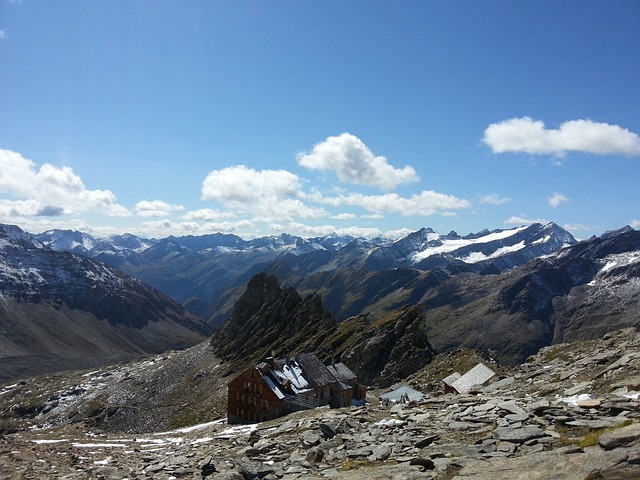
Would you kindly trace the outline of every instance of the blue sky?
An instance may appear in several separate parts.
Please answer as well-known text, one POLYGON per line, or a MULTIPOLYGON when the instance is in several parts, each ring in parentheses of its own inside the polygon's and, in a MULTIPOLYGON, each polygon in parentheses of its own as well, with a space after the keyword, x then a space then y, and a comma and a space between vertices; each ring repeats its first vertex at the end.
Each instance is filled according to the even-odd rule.
POLYGON ((456 230, 459 234, 512 227, 536 221, 559 223, 580 239, 629 224, 640 228, 640 3, 636 1, 540 1, 536 2, 380 1, 265 2, 261 1, 101 1, 0 0, 0 220, 36 233, 52 228, 72 228, 100 235, 128 232, 154 237, 225 232, 248 238, 285 232, 305 236, 339 233, 397 236, 426 226, 443 233, 456 230))

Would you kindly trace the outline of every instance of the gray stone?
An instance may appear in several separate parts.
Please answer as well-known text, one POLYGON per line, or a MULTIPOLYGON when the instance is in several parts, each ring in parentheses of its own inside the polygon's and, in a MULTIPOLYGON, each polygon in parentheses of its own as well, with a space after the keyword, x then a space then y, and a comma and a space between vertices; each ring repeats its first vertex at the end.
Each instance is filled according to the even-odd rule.
POLYGON ((525 410, 518 406, 515 402, 511 401, 506 401, 498 404, 497 405, 498 408, 502 410, 506 411, 512 414, 518 414, 522 415, 526 414, 525 410))
POLYGON ((616 467, 625 462, 627 454, 614 452, 606 452, 597 448, 589 450, 588 454, 560 454, 554 451, 533 453, 522 456, 510 458, 492 458, 488 460, 472 462, 463 467, 452 480, 494 480, 498 479, 521 480, 547 480, 551 479, 574 480, 587 480, 597 478, 609 478, 604 476, 595 476, 602 472, 616 467))
POLYGON ((509 414, 505 415, 505 418, 511 423, 526 422, 524 421, 528 420, 529 416, 526 412, 521 414, 509 414))
POLYGON ((514 443, 506 441, 501 441, 497 446, 497 451, 502 452, 512 453, 516 451, 517 445, 514 443))
POLYGON ((487 393, 503 388, 515 386, 516 382, 515 377, 509 377, 502 379, 492 383, 482 388, 482 392, 487 393))
POLYGON ((538 413, 548 409, 551 408, 549 400, 545 399, 541 399, 530 403, 525 407, 531 412, 538 413))
POLYGON ((496 428, 492 433, 493 438, 501 441, 505 441, 517 443, 523 443, 527 441, 545 436, 545 432, 536 426, 525 426, 520 428, 502 427, 496 428))
POLYGON ((570 396, 572 396, 590 389, 592 388, 593 382, 589 381, 588 381, 577 384, 573 387, 570 388, 565 390, 565 395, 570 396))
POLYGON ((436 434, 433 435, 430 435, 422 438, 415 443, 415 447, 419 448, 423 448, 428 446, 440 437, 436 434))
POLYGON ((392 452, 393 444, 385 443, 387 444, 382 444, 374 447, 372 453, 369 457, 369 460, 374 461, 386 460, 390 456, 392 452))
POLYGON ((448 424, 448 428, 452 430, 462 430, 474 428, 477 426, 473 424, 474 423, 459 421, 453 421, 448 424))
POLYGON ((334 427, 327 423, 322 423, 318 426, 324 435, 326 439, 330 439, 334 437, 336 434, 334 427))
POLYGON ((598 443, 603 449, 608 450, 620 447, 625 447, 640 444, 640 422, 602 434, 598 439, 598 443))
POLYGON ((367 457, 371 455, 373 452, 372 448, 368 446, 364 446, 348 451, 347 456, 349 458, 367 457))
POLYGON ((415 459, 410 460, 409 465, 415 466, 419 466, 425 469, 426 470, 431 470, 435 469, 435 465, 434 461, 428 458, 415 458, 415 459))
POLYGON ((321 438, 319 434, 311 430, 307 430, 301 433, 301 442, 304 448, 310 448, 319 445, 321 441, 321 438))

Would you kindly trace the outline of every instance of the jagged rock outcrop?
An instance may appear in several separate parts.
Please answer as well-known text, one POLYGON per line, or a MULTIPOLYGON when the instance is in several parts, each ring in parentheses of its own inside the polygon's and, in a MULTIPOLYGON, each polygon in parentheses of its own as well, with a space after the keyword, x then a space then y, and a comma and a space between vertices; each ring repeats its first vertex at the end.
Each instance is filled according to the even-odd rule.
POLYGON ((293 288, 281 288, 277 279, 261 272, 249 281, 246 291, 238 301, 229 319, 221 325, 211 338, 210 343, 218 355, 225 360, 251 360, 270 355, 271 350, 281 350, 290 344, 292 351, 278 353, 288 354, 300 348, 299 343, 307 344, 306 339, 311 338, 335 327, 335 323, 329 312, 324 309, 318 296, 311 295, 303 299, 293 288), (300 341, 291 341, 296 337, 300 341))
POLYGON ((324 309, 320 296, 312 294, 303 299, 292 287, 282 288, 275 277, 262 273, 252 278, 229 318, 211 337, 210 344, 215 352, 224 360, 251 362, 270 355, 272 351, 279 356, 309 351, 314 352, 325 361, 342 361, 357 374, 361 383, 387 385, 407 376, 426 365, 435 353, 429 343, 422 326, 423 318, 421 307, 412 304, 371 323, 364 314, 339 323, 335 322, 328 311, 324 309))

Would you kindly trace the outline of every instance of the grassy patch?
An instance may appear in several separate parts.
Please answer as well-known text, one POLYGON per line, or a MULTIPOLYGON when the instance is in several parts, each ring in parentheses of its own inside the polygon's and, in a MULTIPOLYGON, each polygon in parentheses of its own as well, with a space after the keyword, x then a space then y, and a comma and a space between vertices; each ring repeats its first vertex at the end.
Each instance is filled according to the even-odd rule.
POLYGON ((556 432, 562 435, 555 442, 560 446, 576 445, 582 448, 597 446, 599 437, 604 434, 632 424, 632 420, 626 420, 620 424, 612 427, 594 429, 590 429, 587 427, 566 427, 556 428, 556 432))
POLYGON ((354 470, 365 467, 372 467, 379 466, 385 463, 385 462, 365 460, 365 459, 360 460, 354 459, 348 459, 343 461, 341 465, 338 470, 343 471, 347 471, 354 470))

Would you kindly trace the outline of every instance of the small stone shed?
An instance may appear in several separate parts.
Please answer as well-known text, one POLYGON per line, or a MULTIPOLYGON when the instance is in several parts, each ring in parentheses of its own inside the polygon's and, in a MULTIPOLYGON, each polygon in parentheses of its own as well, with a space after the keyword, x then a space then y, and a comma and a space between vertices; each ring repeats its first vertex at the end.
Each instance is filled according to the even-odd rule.
POLYGON ((471 391, 472 387, 479 385, 486 385, 496 378, 497 374, 483 363, 479 363, 463 375, 457 372, 455 372, 442 380, 445 393, 450 393, 465 394, 471 391))
POLYGON ((401 385, 388 392, 379 396, 380 400, 384 402, 407 403, 411 401, 420 401, 424 397, 423 393, 416 390, 409 386, 405 385, 401 385))

